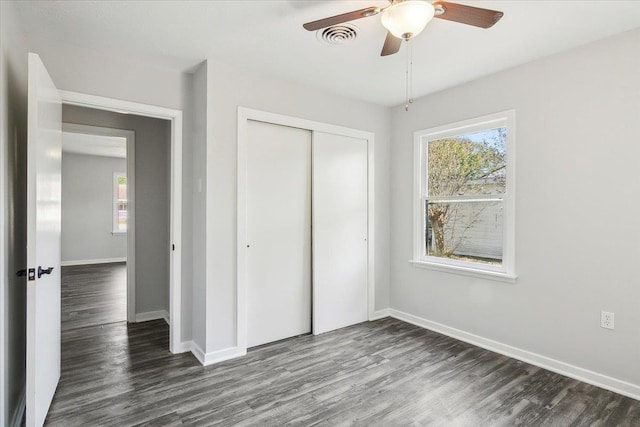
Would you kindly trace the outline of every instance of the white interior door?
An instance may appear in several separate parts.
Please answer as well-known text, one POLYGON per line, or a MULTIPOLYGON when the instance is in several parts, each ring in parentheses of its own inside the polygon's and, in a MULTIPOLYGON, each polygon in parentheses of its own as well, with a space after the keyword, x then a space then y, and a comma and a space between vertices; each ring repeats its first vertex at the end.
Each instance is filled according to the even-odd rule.
POLYGON ((60 309, 61 175, 61 98, 38 55, 29 52, 28 65, 28 122, 27 167, 27 261, 28 270, 27 291, 27 338, 26 423, 27 427, 39 426, 43 424, 60 376, 60 309))
POLYGON ((367 321, 367 254, 368 250, 367 235, 367 140, 318 132, 313 132, 313 333, 318 334, 361 322, 367 321))
POLYGON ((310 332, 311 326, 311 131, 253 121, 249 121, 247 132, 247 303, 247 346, 250 347, 310 332))

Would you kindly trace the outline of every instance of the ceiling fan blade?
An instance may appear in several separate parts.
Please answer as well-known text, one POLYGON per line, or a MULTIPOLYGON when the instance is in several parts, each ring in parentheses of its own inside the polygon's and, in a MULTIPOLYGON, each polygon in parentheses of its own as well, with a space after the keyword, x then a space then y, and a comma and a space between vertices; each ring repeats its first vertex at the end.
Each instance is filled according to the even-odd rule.
POLYGON ((390 32, 388 32, 381 52, 381 56, 386 56, 394 54, 398 52, 401 47, 402 39, 396 37, 390 32))
POLYGON ((315 31, 324 28, 350 21, 376 15, 382 10, 378 7, 371 7, 362 9, 338 15, 306 23, 302 26, 309 31, 315 31))
POLYGON ((504 12, 480 8, 437 0, 433 4, 436 10, 435 18, 443 19, 483 28, 490 28, 502 18, 504 12))

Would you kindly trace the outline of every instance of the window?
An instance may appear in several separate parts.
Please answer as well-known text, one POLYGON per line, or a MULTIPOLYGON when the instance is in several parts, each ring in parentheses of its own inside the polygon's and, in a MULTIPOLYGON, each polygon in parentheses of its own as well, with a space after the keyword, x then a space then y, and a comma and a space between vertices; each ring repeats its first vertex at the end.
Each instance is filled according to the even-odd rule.
POLYGON ((113 234, 121 234, 126 233, 127 229, 127 178, 125 173, 114 173, 113 188, 113 226, 112 230, 113 234))
POLYGON ((514 202, 513 198, 514 182, 514 112, 510 111, 416 132, 415 137, 416 192, 414 237, 415 241, 414 265, 478 276, 498 278, 510 281, 514 281, 514 202))

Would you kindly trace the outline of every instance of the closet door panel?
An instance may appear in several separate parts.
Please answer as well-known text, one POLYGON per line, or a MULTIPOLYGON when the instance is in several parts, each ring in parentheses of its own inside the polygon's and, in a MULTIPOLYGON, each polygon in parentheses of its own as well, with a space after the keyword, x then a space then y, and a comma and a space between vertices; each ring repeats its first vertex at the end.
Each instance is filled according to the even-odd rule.
POLYGON ((367 140, 318 132, 313 132, 313 229, 313 333, 318 334, 354 324, 367 320, 367 140))
POLYGON ((250 347, 310 332, 311 326, 311 131, 253 121, 248 122, 247 167, 247 280, 247 345, 250 347))

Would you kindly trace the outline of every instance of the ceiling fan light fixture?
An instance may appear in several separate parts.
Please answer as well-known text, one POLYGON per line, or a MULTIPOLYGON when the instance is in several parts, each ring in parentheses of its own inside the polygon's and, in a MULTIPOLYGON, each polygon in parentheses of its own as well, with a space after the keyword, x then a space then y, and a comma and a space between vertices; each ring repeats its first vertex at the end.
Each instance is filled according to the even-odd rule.
POLYGON ((381 20, 383 26, 397 38, 405 39, 409 39, 419 34, 433 18, 435 13, 434 6, 429 2, 422 0, 403 0, 405 1, 396 2, 384 10, 381 20))

